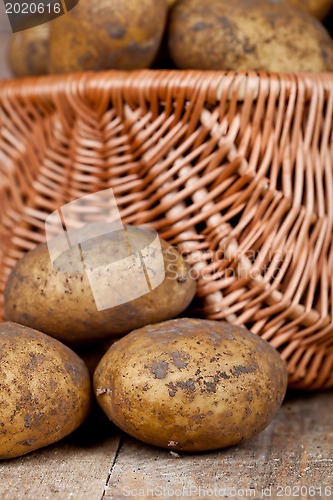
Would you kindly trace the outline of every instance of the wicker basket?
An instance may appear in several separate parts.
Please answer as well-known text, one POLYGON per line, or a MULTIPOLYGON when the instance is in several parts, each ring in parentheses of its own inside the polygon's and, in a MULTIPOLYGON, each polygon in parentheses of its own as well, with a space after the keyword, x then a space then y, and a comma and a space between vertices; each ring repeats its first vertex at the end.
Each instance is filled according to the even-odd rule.
POLYGON ((299 388, 327 388, 333 386, 333 153, 332 127, 333 105, 333 75, 268 75, 264 73, 164 72, 142 71, 133 73, 113 72, 10 81, 0 83, 0 177, 0 270, 1 292, 13 265, 25 252, 44 240, 44 221, 52 211, 73 199, 111 187, 115 194, 123 221, 135 225, 150 224, 187 256, 198 278, 198 311, 203 317, 243 324, 278 348, 288 365, 290 385, 299 388))

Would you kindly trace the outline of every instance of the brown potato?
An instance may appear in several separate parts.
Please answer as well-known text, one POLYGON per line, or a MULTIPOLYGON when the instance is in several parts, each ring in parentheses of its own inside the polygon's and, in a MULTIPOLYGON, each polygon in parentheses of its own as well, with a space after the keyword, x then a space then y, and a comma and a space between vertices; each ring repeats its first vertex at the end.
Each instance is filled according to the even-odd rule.
POLYGON ((258 336, 243 328, 224 323, 195 319, 178 319, 138 329, 117 342, 109 349, 99 364, 94 375, 94 390, 99 404, 110 419, 124 431, 147 443, 165 448, 186 451, 205 451, 233 445, 258 433, 270 423, 281 404, 287 387, 287 373, 285 364, 276 350, 258 336))
POLYGON ((316 17, 321 20, 325 18, 328 13, 333 5, 333 0, 287 0, 292 3, 311 15, 316 17))
POLYGON ((293 5, 281 0, 236 0, 232 2, 228 0, 212 0, 206 3, 199 0, 179 0, 172 9, 169 28, 169 49, 171 57, 178 68, 186 69, 217 70, 262 70, 276 72, 321 72, 333 70, 333 41, 321 23, 293 5))
POLYGON ((14 75, 18 77, 43 75, 48 73, 49 51, 49 42, 50 24, 46 23, 39 26, 29 29, 17 32, 10 37, 9 51, 8 55, 9 63, 14 75))
POLYGON ((91 392, 90 381, 87 369, 82 360, 66 346, 44 334, 18 324, 7 322, 0 325, 0 459, 17 457, 60 440, 78 427, 85 419, 90 411, 91 399, 91 392))
MULTIPOLYGON (((144 295, 133 300, 127 300, 119 305, 102 310, 98 310, 86 272, 81 271, 80 266, 76 271, 66 265, 75 261, 77 247, 64 253, 58 263, 60 267, 53 268, 46 243, 41 245, 26 254, 17 264, 10 276, 5 289, 4 302, 6 319, 40 330, 66 343, 73 344, 88 342, 95 342, 112 337, 121 336, 136 328, 150 323, 154 323, 177 316, 189 305, 195 295, 196 284, 190 275, 190 269, 177 250, 161 239, 165 271, 165 279, 161 284, 144 295)), ((116 266, 129 252, 127 240, 121 230, 93 240, 87 249, 87 260, 93 255, 97 268, 106 262, 116 261, 116 266)), ((151 243, 151 232, 145 229, 127 226, 127 235, 133 247, 143 248, 151 243)), ((120 295, 125 298, 130 296, 137 283, 131 279, 124 279, 121 286, 108 283, 107 298, 120 295)), ((107 272, 101 266, 100 282, 107 276, 107 272)), ((145 279, 142 271, 141 279, 145 279)))
POLYGON ((158 51, 166 23, 167 9, 166 0, 128 0, 124 3, 117 0, 80 0, 79 4, 72 10, 65 15, 52 22, 50 44, 50 72, 55 73, 65 73, 74 71, 116 69, 126 70, 150 67, 158 51))

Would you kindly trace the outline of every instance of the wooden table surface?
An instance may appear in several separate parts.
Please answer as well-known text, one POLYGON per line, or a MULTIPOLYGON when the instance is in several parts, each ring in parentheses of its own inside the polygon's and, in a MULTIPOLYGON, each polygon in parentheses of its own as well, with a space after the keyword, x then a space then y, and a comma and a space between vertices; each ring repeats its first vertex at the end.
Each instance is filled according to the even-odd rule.
POLYGON ((216 452, 192 455, 178 454, 146 445, 120 433, 111 423, 98 414, 81 429, 59 443, 20 458, 0 462, 0 496, 1 500, 78 499, 97 500, 107 497, 112 499, 161 497, 166 498, 284 498, 333 498, 333 391, 323 393, 288 394, 282 407, 269 427, 252 439, 238 446, 216 452))

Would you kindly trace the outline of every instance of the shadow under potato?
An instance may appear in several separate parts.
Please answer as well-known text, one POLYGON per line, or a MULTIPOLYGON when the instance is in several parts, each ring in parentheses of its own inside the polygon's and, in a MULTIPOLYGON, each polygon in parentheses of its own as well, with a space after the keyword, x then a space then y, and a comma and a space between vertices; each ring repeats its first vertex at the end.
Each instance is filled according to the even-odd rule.
POLYGON ((66 438, 66 442, 81 448, 93 447, 104 442, 108 438, 113 435, 119 434, 120 430, 111 422, 99 407, 96 401, 94 401, 91 413, 83 424, 66 438))

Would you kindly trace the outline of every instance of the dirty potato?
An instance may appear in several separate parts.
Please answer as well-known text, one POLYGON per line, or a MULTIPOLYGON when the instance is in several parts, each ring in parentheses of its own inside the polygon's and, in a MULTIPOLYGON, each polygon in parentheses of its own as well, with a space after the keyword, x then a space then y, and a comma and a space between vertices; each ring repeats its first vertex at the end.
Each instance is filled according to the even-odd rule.
POLYGON ((277 351, 262 339, 244 328, 224 323, 195 319, 176 319, 136 330, 114 344, 103 357, 94 374, 94 390, 99 404, 110 419, 127 433, 147 443, 172 450, 191 451, 211 450, 236 444, 251 437, 268 425, 281 405, 287 387, 287 373, 285 365, 277 351))
POLYGON ((158 51, 165 27, 167 15, 167 5, 166 0, 128 0, 124 3, 117 0, 80 0, 79 4, 72 10, 65 15, 52 22, 50 44, 50 72, 55 73, 65 73, 74 71, 116 69, 126 70, 150 67, 158 51))
POLYGON ((49 40, 50 24, 46 23, 36 27, 14 33, 10 39, 8 57, 10 66, 15 76, 19 77, 43 75, 48 73, 49 51, 49 40))
POLYGON ((212 0, 206 3, 199 0, 178 0, 171 12, 168 38, 170 55, 176 65, 183 69, 220 70, 262 70, 276 72, 321 72, 333 70, 333 41, 321 23, 311 16, 291 4, 282 0, 236 0, 232 2, 228 0, 212 0))
MULTIPOLYGON (((42 244, 26 254, 17 264, 10 276, 5 289, 4 302, 6 319, 40 330, 68 344, 95 342, 112 337, 119 337, 138 327, 176 317, 189 305, 195 295, 196 283, 191 277, 190 269, 178 251, 161 239, 162 252, 156 256, 166 272, 162 283, 149 291, 146 274, 150 272, 140 267, 135 275, 131 274, 131 261, 128 265, 124 259, 140 249, 147 249, 152 241, 152 232, 146 229, 127 226, 125 231, 114 231, 100 238, 95 238, 85 244, 85 262, 93 261, 98 273, 94 275, 94 287, 91 286, 86 270, 82 266, 77 246, 63 253, 54 265, 51 261, 47 245, 42 244), (136 289, 140 290, 142 283, 146 289, 133 300, 130 299, 136 289), (105 300, 105 308, 98 308, 96 299, 105 300), (111 261, 113 269, 106 267, 111 261), (124 276, 119 284, 119 276, 124 276), (112 270, 112 279, 108 276, 112 270), (108 307, 112 303, 118 305, 108 307)), ((153 248, 150 258, 155 260, 153 248)))
POLYGON ((90 381, 87 369, 82 360, 66 346, 42 333, 14 323, 7 322, 0 324, 0 459, 6 459, 20 456, 55 442, 72 432, 84 421, 90 411, 91 397, 90 381))

